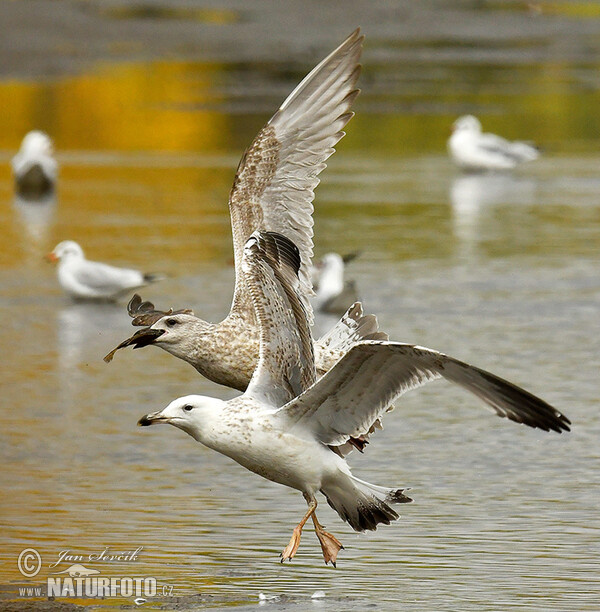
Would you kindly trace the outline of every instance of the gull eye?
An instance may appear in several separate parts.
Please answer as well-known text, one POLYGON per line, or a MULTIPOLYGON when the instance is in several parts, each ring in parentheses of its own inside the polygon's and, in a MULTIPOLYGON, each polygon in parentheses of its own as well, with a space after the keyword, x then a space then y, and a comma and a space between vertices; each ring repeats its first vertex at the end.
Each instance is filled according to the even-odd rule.
POLYGON ((193 406, 188 404, 189 405, 185 405, 183 408, 184 411, 189 412, 193 410, 193 406))
POLYGON ((178 324, 178 323, 177 319, 173 318, 170 318, 166 320, 166 324, 168 327, 172 327, 178 324))

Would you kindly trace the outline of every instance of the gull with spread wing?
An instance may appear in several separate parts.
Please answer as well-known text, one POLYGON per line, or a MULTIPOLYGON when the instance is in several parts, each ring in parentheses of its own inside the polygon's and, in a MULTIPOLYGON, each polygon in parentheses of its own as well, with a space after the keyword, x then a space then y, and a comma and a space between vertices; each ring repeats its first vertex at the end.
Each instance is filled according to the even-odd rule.
MULTIPOLYGON (((111 361, 116 351, 127 346, 138 348, 150 345, 156 346, 189 363, 210 380, 242 391, 246 389, 258 362, 259 350, 259 331, 248 289, 241 266, 242 251, 246 240, 258 229, 283 234, 296 244, 300 252, 299 286, 300 296, 311 324, 313 315, 309 300, 313 294, 309 267, 313 253, 313 200, 320 173, 326 166, 325 162, 334 152, 334 146, 345 135, 342 130, 353 115, 350 109, 359 92, 356 85, 360 70, 359 62, 364 38, 357 29, 303 79, 259 133, 244 154, 238 168, 229 200, 234 249, 236 275, 233 302, 228 316, 219 323, 213 324, 196 317, 191 310, 167 311, 155 310, 152 304, 135 297, 128 309, 135 326, 146 326, 121 343, 104 358, 111 361)), ((351 306, 338 324, 314 345, 319 374, 325 373, 355 341, 365 339, 387 339, 387 335, 379 331, 376 319, 373 315, 363 316, 362 306, 358 303, 351 306)))
POLYGON ((433 350, 418 346, 386 341, 366 341, 357 343, 325 374, 317 381, 311 334, 299 276, 302 254, 288 239, 275 233, 255 232, 244 245, 242 265, 260 329, 260 352, 259 363, 244 394, 229 401, 196 395, 177 398, 163 410, 142 417, 138 424, 143 426, 164 423, 180 428, 199 442, 231 458, 249 470, 277 483, 299 490, 307 501, 308 509, 281 555, 281 560, 291 560, 297 552, 304 523, 312 519, 325 562, 335 564, 341 545, 337 538, 323 529, 316 517, 317 493, 321 492, 335 511, 357 531, 375 530, 378 524, 388 524, 399 517, 392 505, 413 501, 399 488, 387 488, 368 483, 353 476, 343 456, 353 447, 347 445, 348 438, 359 438, 368 432, 395 399, 407 391, 441 377, 475 394, 502 417, 547 431, 569 431, 569 419, 547 403, 524 390, 490 373, 433 350))

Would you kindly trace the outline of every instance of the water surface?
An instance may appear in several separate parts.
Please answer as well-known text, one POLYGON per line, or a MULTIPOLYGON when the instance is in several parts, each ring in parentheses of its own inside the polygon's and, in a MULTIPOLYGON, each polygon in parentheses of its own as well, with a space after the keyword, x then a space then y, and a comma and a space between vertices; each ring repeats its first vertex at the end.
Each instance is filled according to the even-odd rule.
MULTIPOLYGON (((203 379, 189 366, 154 348, 119 353, 108 366, 101 357, 132 331, 123 305, 74 304, 60 292, 53 269, 41 259, 60 239, 78 239, 91 258, 168 274, 168 280, 144 290, 143 296, 163 306, 190 306, 210 321, 227 313, 233 288, 231 240, 226 201, 237 162, 245 146, 299 79, 321 57, 308 51, 292 70, 278 62, 162 60, 109 64, 57 79, 1 80, 0 145, 7 163, 27 129, 42 127, 55 138, 62 168, 57 197, 38 204, 14 200, 8 163, 0 165, 0 217, 4 239, 0 244, 0 339, 3 352, 1 453, 2 585, 43 584, 58 553, 68 549, 81 554, 144 548, 137 562, 117 568, 95 565, 107 575, 153 576, 180 595, 212 595, 202 606, 257 604, 259 593, 290 598, 270 605, 305 607, 314 591, 325 590, 325 601, 313 605, 333 609, 355 605, 399 609, 597 609, 599 596, 598 419, 600 188, 597 61, 580 57, 536 57, 514 41, 473 49, 431 37, 422 54, 407 62, 410 49, 369 29, 357 113, 325 174, 315 202, 316 253, 361 251, 347 272, 357 281, 366 306, 393 338, 439 349, 522 385, 563 410, 574 422, 573 432, 559 436, 528 429, 492 416, 477 400, 441 381, 404 396, 364 454, 350 457, 357 476, 382 485, 411 486, 415 504, 402 507, 402 519, 369 535, 356 535, 324 504, 319 507, 320 520, 345 543, 337 570, 323 567, 317 539, 307 530, 294 563, 281 566, 277 557, 305 509, 300 495, 252 475, 173 428, 137 429, 136 419, 191 391, 227 398, 234 394, 203 379), (460 175, 445 157, 445 141, 453 118, 465 112, 478 113, 486 129, 539 142, 544 157, 512 175, 460 175), (19 551, 30 546, 40 551, 45 565, 36 579, 25 581, 15 568, 19 551)), ((336 320, 319 316, 316 330, 325 331, 336 320)))

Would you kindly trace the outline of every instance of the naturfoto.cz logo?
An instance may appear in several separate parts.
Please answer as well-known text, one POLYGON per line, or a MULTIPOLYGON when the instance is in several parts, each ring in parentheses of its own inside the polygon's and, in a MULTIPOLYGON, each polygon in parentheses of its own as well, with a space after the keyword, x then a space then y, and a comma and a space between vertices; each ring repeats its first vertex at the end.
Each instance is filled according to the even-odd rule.
MULTIPOLYGON (((156 577, 108 576, 101 576, 101 570, 84 565, 81 561, 90 562, 116 563, 136 560, 143 547, 121 553, 111 553, 107 547, 100 553, 93 553, 87 556, 72 554, 70 550, 60 551, 57 560, 49 565, 49 569, 58 569, 59 563, 70 562, 70 566, 63 570, 54 572, 46 578, 46 592, 42 593, 43 587, 21 587, 18 594, 25 597, 55 597, 100 598, 111 597, 136 598, 135 603, 141 603, 147 598, 173 595, 173 587, 169 585, 158 585, 156 577)), ((26 578, 36 577, 42 567, 42 559, 40 554, 35 548, 23 549, 18 558, 17 565, 20 572, 26 578)))

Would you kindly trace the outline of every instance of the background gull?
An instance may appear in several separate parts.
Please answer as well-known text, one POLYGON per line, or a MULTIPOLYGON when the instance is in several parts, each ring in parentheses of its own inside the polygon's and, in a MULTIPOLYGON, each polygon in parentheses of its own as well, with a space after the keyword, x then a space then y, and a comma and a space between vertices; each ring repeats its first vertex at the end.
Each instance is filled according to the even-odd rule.
POLYGON ((511 142, 499 136, 489 133, 482 133, 481 123, 474 115, 466 115, 457 119, 452 126, 453 133, 448 141, 448 150, 453 161, 461 168, 468 171, 495 170, 503 170, 515 168, 519 164, 537 159, 539 155, 538 150, 533 146, 524 142, 515 141, 511 142))
POLYGON ((142 286, 161 280, 161 275, 144 273, 137 270, 117 267, 102 263, 87 260, 82 249, 79 244, 70 240, 60 242, 46 257, 50 262, 58 262, 57 274, 59 282, 64 291, 72 297, 76 299, 111 301, 115 300, 120 296, 142 286))
POLYGON ((52 141, 46 133, 38 130, 33 130, 26 134, 21 144, 20 150, 13 158, 11 162, 17 192, 24 197, 38 198, 51 192, 54 188, 58 173, 58 165, 54 157, 54 149, 52 141))
POLYGON ((349 305, 358 300, 358 292, 355 281, 344 279, 345 264, 354 259, 358 254, 353 253, 343 257, 337 253, 328 253, 313 265, 313 270, 317 272, 312 274, 315 296, 312 301, 314 309, 321 312, 333 314, 341 314, 345 312, 349 305))
MULTIPOLYGON (((243 246, 253 232, 260 229, 281 233, 293 241, 300 252, 299 293, 310 323, 313 318, 310 298, 313 294, 310 272, 310 264, 313 252, 313 200, 320 173, 326 166, 325 162, 335 151, 334 146, 344 135, 343 128, 354 114, 349 110, 359 92, 356 88, 363 38, 358 28, 303 79, 259 133, 240 161, 229 200, 234 249, 236 275, 233 302, 228 316, 218 324, 209 323, 188 312, 159 311, 146 306, 139 312, 141 300, 130 304, 129 312, 134 318, 134 325, 149 325, 121 343, 104 358, 110 362, 116 350, 131 345, 135 348, 156 345, 191 364, 202 374, 215 382, 245 391, 257 363, 259 351, 259 330, 241 264, 243 246)), ((360 303, 351 307, 333 331, 315 345, 318 372, 323 374, 356 339, 385 339, 387 335, 379 331, 375 317, 363 314, 360 303)))
POLYGON ((400 488, 391 488, 370 484, 353 476, 338 445, 367 432, 395 398, 434 379, 442 377, 475 394, 502 417, 547 431, 569 431, 569 419, 541 399, 490 373, 428 348, 394 342, 370 341, 358 343, 327 373, 317 381, 308 317, 302 300, 298 275, 301 262, 299 251, 287 238, 273 233, 257 232, 246 242, 243 264, 260 327, 260 357, 258 366, 245 393, 230 401, 196 395, 176 399, 163 410, 143 416, 138 423, 143 426, 165 423, 178 427, 203 444, 231 458, 248 469, 270 480, 301 491, 309 507, 282 553, 282 561, 292 559, 296 553, 304 525, 311 517, 326 562, 335 563, 342 545, 333 535, 325 531, 316 518, 317 493, 322 492, 331 507, 357 531, 371 530, 399 518, 392 505, 412 501, 400 488))

